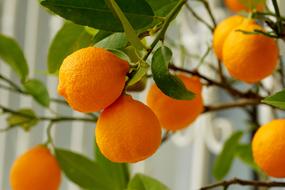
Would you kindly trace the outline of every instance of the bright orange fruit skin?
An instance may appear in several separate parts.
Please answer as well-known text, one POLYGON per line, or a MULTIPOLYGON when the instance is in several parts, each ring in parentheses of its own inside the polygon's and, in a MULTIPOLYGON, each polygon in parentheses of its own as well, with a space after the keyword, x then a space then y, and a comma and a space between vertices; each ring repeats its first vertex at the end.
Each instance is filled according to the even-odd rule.
POLYGON ((260 34, 245 34, 236 30, 240 30, 250 32, 254 31, 255 29, 260 30, 264 29, 253 21, 248 19, 245 19, 242 24, 230 33, 224 43, 223 50, 223 60, 224 64, 233 78, 249 83, 254 83, 258 82, 273 73, 276 66, 278 62, 278 48, 276 43, 274 39, 268 37, 260 34))
MULTIPOLYGON (((243 0, 225 0, 225 3, 226 5, 231 11, 236 12, 245 11, 249 12, 250 10, 249 8, 244 6, 241 2, 243 0)), ((259 11, 265 10, 264 9, 264 5, 265 4, 261 3, 257 5, 256 9, 259 11)), ((250 1, 253 1, 251 0, 247 0, 250 4, 250 1)))
POLYGON ((254 136, 252 143, 253 156, 256 163, 267 175, 278 178, 285 178, 285 143, 284 139, 285 135, 285 119, 276 119, 264 125, 260 128, 258 130, 254 136))
POLYGON ((56 160, 52 155, 47 148, 41 145, 38 145, 25 153, 16 160, 13 165, 10 172, 10 183, 13 190, 58 190, 60 184, 61 178, 60 169, 56 160))
POLYGON ((192 100, 177 100, 170 97, 161 92, 157 86, 153 84, 150 89, 147 96, 147 104, 154 112, 157 116, 163 128, 173 131, 179 130, 186 127, 190 124, 203 112, 204 108, 203 101, 201 93, 202 85, 198 77, 188 77, 181 74, 177 76, 182 80, 185 85, 187 89, 195 93, 196 97, 192 100))
POLYGON ((151 109, 139 101, 133 100, 131 96, 123 95, 115 101, 113 104, 105 109, 101 114, 97 122, 95 133, 98 146, 104 156, 114 162, 123 162, 134 163, 145 159, 152 155, 158 148, 161 142, 161 129, 159 121, 151 109))
POLYGON ((82 112, 96 112, 107 107, 115 101, 121 94, 125 84, 125 78, 129 68, 129 66, 127 62, 119 58, 110 52, 102 48, 88 47, 79 50, 66 57, 61 66, 59 72, 59 76, 58 93, 64 97, 73 109, 82 112))
POLYGON ((214 32, 213 39, 213 45, 214 51, 217 57, 221 60, 222 60, 222 51, 224 43, 224 42, 231 31, 233 31, 236 27, 240 25, 244 19, 244 17, 237 15, 233 16, 232 16, 224 20, 218 24, 214 32))

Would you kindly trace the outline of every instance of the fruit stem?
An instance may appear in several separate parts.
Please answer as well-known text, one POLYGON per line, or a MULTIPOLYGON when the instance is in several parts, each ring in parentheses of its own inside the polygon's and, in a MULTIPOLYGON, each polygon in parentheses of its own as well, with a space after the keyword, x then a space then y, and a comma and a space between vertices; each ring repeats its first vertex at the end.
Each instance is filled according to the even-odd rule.
POLYGON ((53 148, 54 147, 56 146, 54 145, 51 133, 51 130, 54 125, 54 122, 50 122, 48 126, 47 127, 47 132, 46 130, 47 134, 47 139, 46 143, 44 143, 46 146, 50 144, 53 148))

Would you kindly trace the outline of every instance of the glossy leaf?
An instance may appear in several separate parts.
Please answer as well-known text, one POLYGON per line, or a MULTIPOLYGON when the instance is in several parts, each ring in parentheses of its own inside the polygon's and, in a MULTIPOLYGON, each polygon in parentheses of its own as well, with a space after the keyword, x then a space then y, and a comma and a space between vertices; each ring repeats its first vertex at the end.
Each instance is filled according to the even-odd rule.
POLYGON ((173 98, 181 100, 190 100, 194 98, 195 96, 191 91, 187 90, 184 84, 179 78, 174 75, 170 74, 168 70, 168 66, 170 63, 172 57, 172 53, 170 49, 164 46, 161 46, 154 54, 152 60, 151 71, 152 69, 153 78, 159 89, 165 94, 173 98))
POLYGON ((136 174, 129 183, 128 186, 127 190, 170 190, 170 189, 159 181, 148 176, 141 174, 136 174))
POLYGON ((100 30, 96 33, 96 34, 93 39, 93 44, 95 44, 99 42, 104 39, 113 34, 114 33, 106 31, 100 30))
POLYGON ((50 73, 54 73, 58 70, 62 63, 65 57, 72 53, 73 52, 84 47, 89 47, 87 46, 92 45, 93 40, 93 36, 89 33, 86 30, 83 26, 78 25, 68 22, 66 22, 58 32, 52 42, 49 49, 48 56, 48 69, 50 73))
MULTIPOLYGON (((118 32, 122 32, 123 28, 120 22, 114 15, 112 11, 106 4, 104 0, 60 0, 62 1, 54 0, 42 0, 41 4, 49 9, 55 13, 68 20, 70 20, 77 24, 89 26, 98 29, 108 31, 118 32)), ((125 0, 123 1, 117 1, 118 5, 126 16, 132 26, 136 29, 144 28, 145 27, 152 23, 154 14, 151 8, 148 3, 144 0, 135 1, 133 0, 125 0)))
POLYGON ((30 79, 23 83, 23 87, 24 86, 26 92, 33 96, 34 99, 40 104, 45 107, 49 107, 50 101, 50 99, 48 91, 45 85, 40 80, 34 79, 30 79))
POLYGON ((9 127, 14 127, 18 126, 25 130, 26 131, 28 131, 37 124, 39 120, 33 110, 29 109, 22 109, 18 110, 19 114, 14 113, 10 115, 7 119, 7 124, 8 122, 9 127))
POLYGON ((125 163, 116 163, 112 162, 104 157, 97 146, 95 142, 94 145, 95 143, 94 147, 96 163, 102 167, 112 179, 114 186, 114 190, 116 189, 121 190, 125 190, 127 186, 129 180, 129 176, 128 165, 125 163))
POLYGON ((84 156, 67 150, 56 148, 55 151, 56 159, 57 159, 60 166, 60 167, 64 173, 70 180, 78 185, 83 188, 90 190, 104 189, 105 190, 114 190, 113 182, 111 178, 110 177, 100 165, 91 160, 84 156))
POLYGON ((13 39, 4 35, 0 34, 0 58, 12 68, 15 72, 21 79, 23 81, 25 80, 28 75, 29 70, 28 67, 25 57, 20 47, 17 42, 13 39))
POLYGON ((225 142, 223 149, 216 159, 214 164, 213 171, 213 176, 218 180, 220 180, 224 178, 227 174, 230 169, 231 166, 235 156, 236 150, 239 144, 239 142, 243 134, 241 131, 239 131, 234 133, 233 133, 231 137, 225 142))
POLYGON ((122 51, 115 49, 108 49, 108 51, 112 52, 112 53, 121 59, 126 60, 124 61, 130 62, 130 58, 127 56, 129 55, 127 55, 122 51))
POLYGON ((275 94, 271 96, 267 97, 263 100, 261 101, 264 103, 277 107, 283 109, 285 109, 285 90, 281 90, 283 91, 278 92, 275 94))
MULTIPOLYGON (((100 47, 108 49, 121 49, 127 46, 128 42, 128 40, 125 34, 123 33, 114 33, 103 39, 94 46, 99 47, 100 47)), ((96 34, 95 38, 97 36, 96 34)))

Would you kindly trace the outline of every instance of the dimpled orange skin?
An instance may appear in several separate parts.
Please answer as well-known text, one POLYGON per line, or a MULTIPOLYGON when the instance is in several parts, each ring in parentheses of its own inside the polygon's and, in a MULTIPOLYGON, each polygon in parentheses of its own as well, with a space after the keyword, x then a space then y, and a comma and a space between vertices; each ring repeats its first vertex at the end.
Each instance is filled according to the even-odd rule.
POLYGON ((79 50, 66 57, 61 66, 59 72, 59 76, 58 93, 64 97, 73 109, 82 112, 96 112, 107 107, 115 101, 120 96, 125 84, 125 77, 128 71, 129 67, 128 63, 102 48, 88 47, 79 50))
MULTIPOLYGON (((226 5, 231 11, 236 12, 245 11, 249 12, 250 11, 249 8, 245 7, 241 2, 243 0, 225 0, 225 3, 226 5)), ((264 3, 261 3, 257 5, 256 9, 259 11, 263 11, 264 9, 264 3)), ((248 0, 248 2, 252 1, 253 0, 248 0)))
POLYGON ((38 145, 25 153, 16 160, 13 165, 10 172, 10 183, 13 190, 58 190, 60 185, 61 178, 60 169, 56 160, 52 155, 47 148, 41 145, 38 145))
POLYGON ((123 95, 114 102, 114 103, 103 111, 100 116, 96 125, 96 129, 95 133, 98 146, 104 156, 114 162, 121 162, 134 163, 145 159, 151 156, 158 148, 161 142, 161 129, 159 121, 151 109, 139 101, 133 100, 131 96, 123 95))
POLYGON ((256 163, 267 175, 278 178, 285 178, 285 143, 284 139, 285 135, 285 119, 276 119, 264 125, 260 128, 258 130, 254 136, 252 143, 253 156, 256 163))
POLYGON ((187 89, 195 93, 196 97, 192 100, 177 100, 163 94, 155 84, 152 85, 148 93, 147 98, 147 104, 154 112, 157 116, 163 128, 173 131, 179 130, 186 127, 190 124, 203 112, 204 108, 203 101, 201 93, 202 85, 198 77, 188 77, 184 75, 177 75, 182 80, 185 85, 187 89))
POLYGON ((278 48, 276 43, 274 39, 268 37, 260 34, 245 34, 237 30, 252 32, 256 29, 261 30, 264 29, 253 21, 248 19, 245 19, 242 24, 230 33, 225 42, 223 48, 223 60, 224 64, 233 78, 249 83, 254 83, 258 82, 273 73, 276 66, 278 62, 278 48))
POLYGON ((214 32, 213 39, 213 45, 214 51, 217 57, 221 60, 222 60, 222 51, 224 43, 225 40, 231 31, 241 24, 244 19, 244 17, 237 15, 233 16, 232 16, 224 20, 218 24, 214 32))

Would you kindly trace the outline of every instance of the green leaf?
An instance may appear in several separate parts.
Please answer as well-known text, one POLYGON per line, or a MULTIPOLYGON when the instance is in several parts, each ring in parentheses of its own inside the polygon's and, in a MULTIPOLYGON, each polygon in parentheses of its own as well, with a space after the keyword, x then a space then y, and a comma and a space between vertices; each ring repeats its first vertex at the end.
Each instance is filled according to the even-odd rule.
POLYGON ((169 188, 157 180, 145 175, 141 174, 136 174, 133 178, 129 183, 128 185, 128 189, 126 190, 169 190, 169 188))
MULTIPOLYGON (((97 47, 101 47, 107 49, 121 49, 127 46, 128 42, 128 40, 125 34, 123 33, 114 33, 97 43, 96 44, 95 46, 97 47)), ((96 34, 95 38, 97 36, 96 34)))
POLYGON ((24 89, 25 87, 26 92, 33 96, 34 99, 40 104, 45 107, 49 107, 50 101, 50 99, 48 91, 45 85, 40 80, 34 79, 30 79, 23 83, 24 89))
POLYGON ((93 37, 90 33, 89 34, 83 26, 82 26, 67 22, 62 27, 58 32, 52 42, 49 49, 48 56, 48 69, 50 73, 54 73, 57 72, 63 61, 66 56, 67 56, 73 52, 84 47, 89 47, 87 46, 92 45, 93 37))
POLYGON ((246 7, 250 9, 256 9, 257 7, 258 6, 266 3, 266 0, 249 0, 251 1, 247 0, 240 0, 238 1, 246 7))
POLYGON ((144 46, 138 37, 137 34, 132 26, 129 22, 128 19, 123 12, 119 6, 116 2, 115 0, 104 0, 109 3, 111 9, 112 9, 119 19, 123 27, 127 37, 129 41, 135 48, 139 50, 143 50, 144 48, 144 46))
POLYGON ((98 164, 84 156, 67 150, 56 148, 55 150, 55 154, 56 158, 59 163, 60 167, 65 174, 70 180, 78 185, 83 188, 91 190, 103 189, 106 190, 114 190, 113 182, 112 179, 99 164, 98 164))
POLYGON ((215 161, 213 169, 213 176, 218 180, 220 180, 225 177, 230 169, 231 166, 235 155, 236 150, 239 144, 239 142, 243 134, 241 131, 238 131, 232 134, 232 135, 225 143, 222 151, 218 156, 215 161))
MULTIPOLYGON (((77 24, 89 26, 98 29, 107 31, 118 32, 122 32, 123 28, 119 20, 115 17, 113 13, 106 4, 104 0, 55 0, 42 0, 41 4, 57 14, 68 20, 70 20, 77 24)), ((136 30, 142 28, 146 27, 152 23, 154 14, 151 8, 148 3, 144 0, 135 1, 133 0, 121 0, 117 2, 121 9, 126 16, 130 23, 136 30)))
POLYGON ((27 63, 23 53, 20 47, 17 42, 13 39, 4 35, 0 34, 0 58, 4 60, 16 73, 21 79, 23 81, 25 81, 26 77, 27 77, 29 72, 27 63))
POLYGON ((166 16, 175 6, 178 2, 180 0, 158 0, 160 1, 156 0, 146 0, 152 8, 155 13, 156 16, 166 16))
POLYGON ((114 33, 106 31, 100 30, 96 33, 96 34, 93 39, 93 44, 95 44, 99 42, 109 36, 113 34, 114 33))
POLYGON ((283 91, 278 92, 275 94, 271 96, 267 97, 263 100, 261 101, 264 103, 277 107, 283 109, 285 109, 285 89, 281 90, 283 91))
POLYGON ((257 171, 259 171, 258 167, 255 163, 253 159, 252 150, 251 148, 251 144, 239 144, 236 148, 236 156, 246 164, 257 171))
POLYGON ((37 125, 37 124, 39 120, 33 110, 29 109, 20 109, 19 111, 18 109, 18 114, 14 113, 10 115, 7 119, 7 124, 8 122, 9 127, 14 127, 18 126, 22 128, 23 130, 28 131, 34 126, 37 125))
POLYGON ((175 76, 170 74, 168 70, 168 66, 170 62, 172 57, 172 53, 170 49, 165 46, 161 46, 154 54, 152 60, 151 71, 152 69, 153 78, 159 89, 166 95, 176 99, 183 100, 190 100, 194 98, 195 96, 193 93, 186 89, 186 88, 184 84, 179 78, 175 76))
POLYGON ((146 62, 142 60, 143 61, 140 61, 139 67, 135 72, 135 73, 132 77, 127 83, 127 87, 131 86, 135 84, 141 80, 146 74, 148 70, 149 66, 146 62))
POLYGON ((111 52, 121 59, 126 60, 124 61, 130 62, 130 58, 127 56, 129 55, 127 55, 122 51, 115 49, 109 49, 107 50, 111 52))
POLYGON ((108 174, 112 179, 113 184, 114 186, 114 190, 116 189, 121 190, 125 190, 129 181, 129 176, 128 165, 125 163, 114 163, 105 158, 100 151, 95 142, 94 148, 95 154, 96 163, 102 167, 108 174))

